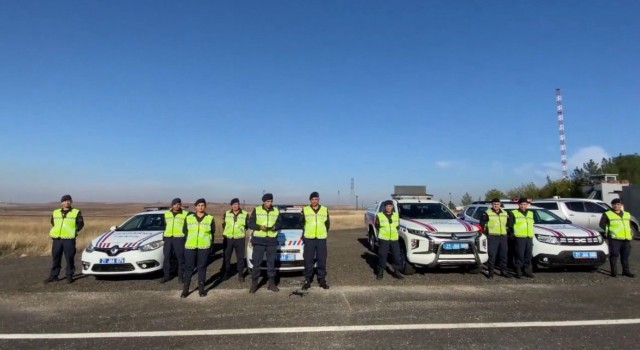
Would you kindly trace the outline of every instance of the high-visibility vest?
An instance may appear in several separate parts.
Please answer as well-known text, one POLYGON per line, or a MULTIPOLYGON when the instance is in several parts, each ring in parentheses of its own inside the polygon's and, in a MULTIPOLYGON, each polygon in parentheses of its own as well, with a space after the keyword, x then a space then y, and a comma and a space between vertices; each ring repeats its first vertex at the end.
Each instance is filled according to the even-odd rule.
POLYGON ((524 238, 533 238, 534 236, 533 228, 534 222, 534 216, 532 211, 528 210, 526 216, 522 214, 519 210, 512 210, 515 220, 513 227, 514 236, 524 238))
POLYGON ((606 230, 607 234, 613 239, 620 240, 632 240, 631 228, 630 223, 631 215, 627 212, 623 212, 622 218, 613 211, 609 210, 605 212, 605 214, 609 220, 606 230))
MULTIPOLYGON (((279 215, 279 210, 273 206, 271 211, 267 211, 261 206, 255 208, 256 218, 256 225, 261 226, 270 227, 274 226, 276 222, 279 215)), ((258 230, 253 231, 253 236, 258 237, 265 237, 274 238, 277 236, 277 232, 272 230, 266 230, 264 231, 258 230)))
POLYGON ((384 240, 395 241, 399 239, 398 232, 399 220, 399 216, 397 212, 393 212, 391 216, 391 223, 383 212, 378 212, 377 216, 379 224, 378 238, 384 240))
POLYGON ((184 237, 184 233, 183 228, 187 217, 189 213, 185 210, 181 210, 180 212, 175 214, 170 210, 164 212, 165 224, 165 230, 163 236, 166 237, 184 237))
POLYGON ((232 210, 229 210, 225 212, 224 220, 225 226, 223 233, 223 236, 229 238, 244 238, 246 229, 246 220, 247 214, 245 210, 240 210, 238 214, 235 216, 232 210))
POLYGON ((314 239, 327 239, 327 230, 325 224, 328 218, 328 210, 325 206, 321 206, 316 213, 311 206, 305 206, 303 209, 304 219, 305 217, 304 236, 305 238, 314 239))
POLYGON ((76 239, 76 219, 80 211, 78 209, 72 208, 66 214, 66 216, 63 216, 62 209, 58 209, 54 210, 52 215, 53 219, 53 226, 50 231, 50 238, 72 239, 76 239))
POLYGON ((195 213, 187 216, 186 222, 188 231, 185 243, 185 249, 207 249, 211 247, 212 236, 211 225, 214 221, 213 215, 206 214, 199 223, 195 213))
POLYGON ((508 218, 508 214, 502 209, 498 214, 491 209, 487 209, 486 212, 488 216, 489 220, 486 224, 486 229, 488 234, 493 235, 506 235, 507 233, 506 226, 506 222, 508 218))

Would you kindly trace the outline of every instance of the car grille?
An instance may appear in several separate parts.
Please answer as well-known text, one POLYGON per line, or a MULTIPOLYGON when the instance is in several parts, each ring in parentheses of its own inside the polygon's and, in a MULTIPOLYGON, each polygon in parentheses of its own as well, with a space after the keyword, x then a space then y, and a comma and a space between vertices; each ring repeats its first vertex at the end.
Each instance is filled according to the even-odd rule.
POLYGON ((123 252, 128 251, 135 250, 137 249, 129 248, 123 248, 119 247, 116 253, 117 254, 112 254, 111 251, 112 248, 94 248, 95 251, 103 252, 107 254, 109 256, 115 256, 123 252))
MULTIPOLYGON (((275 263, 275 267, 277 268, 282 267, 286 268, 287 267, 304 267, 304 262, 303 260, 293 261, 280 261, 276 260, 275 263)), ((265 261, 264 260, 260 267, 262 268, 266 268, 267 266, 265 261)), ((250 261, 253 263, 253 260, 250 261)))
POLYGON ((121 272, 134 271, 135 267, 131 264, 94 264, 92 267, 92 271, 97 272, 121 272))
POLYGON ((558 239, 560 244, 563 245, 581 245, 579 246, 588 245, 600 245, 599 237, 559 237, 558 239))
POLYGON ((280 253, 300 253, 300 250, 296 249, 281 249, 277 251, 280 253))

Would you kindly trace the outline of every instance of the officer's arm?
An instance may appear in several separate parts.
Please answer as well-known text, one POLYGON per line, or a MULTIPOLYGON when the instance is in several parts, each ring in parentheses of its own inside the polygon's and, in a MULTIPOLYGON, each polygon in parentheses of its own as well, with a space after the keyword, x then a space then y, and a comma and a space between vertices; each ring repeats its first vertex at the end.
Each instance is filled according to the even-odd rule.
MULTIPOLYGON (((185 236, 188 234, 188 229, 187 220, 185 219, 183 224, 183 228, 182 230, 185 236)), ((189 215, 191 214, 187 214, 187 218, 189 215)))
POLYGON ((606 226, 607 227, 609 223, 609 219, 607 215, 604 213, 603 213, 600 219, 599 226, 602 230, 606 230, 606 226))
POLYGON ((248 227, 251 229, 256 230, 260 230, 260 228, 256 223, 256 212, 255 207, 248 219, 248 227))
POLYGON ((210 226, 211 224, 211 232, 212 236, 214 235, 216 230, 215 220, 212 216, 212 220, 210 226))
POLYGON ((328 210, 327 213, 327 219, 325 223, 326 229, 328 232, 330 228, 330 218, 328 210))
POLYGON ((304 213, 304 208, 303 211, 301 213, 301 217, 300 222, 302 227, 304 227, 306 223, 306 219, 304 213))
POLYGON ((374 225, 376 228, 377 229, 381 228, 380 227, 380 224, 378 216, 376 215, 374 218, 374 225))
POLYGON ((52 214, 50 221, 52 228, 54 225, 54 219, 52 214))
POLYGON ((281 229, 282 225, 281 215, 279 214, 277 217, 275 224, 272 226, 272 230, 275 231, 277 231, 281 229))
POLYGON ((222 215, 222 221, 221 226, 223 231, 224 231, 226 223, 226 213, 222 215))
POLYGON ((508 234, 513 235, 514 232, 513 227, 515 222, 515 218, 512 212, 510 211, 507 212, 508 216, 506 224, 507 232, 508 234))
POLYGON ((78 233, 84 226, 84 220, 82 215, 81 212, 78 212, 78 214, 76 218, 76 233, 78 233))
POLYGON ((481 215, 481 216, 479 224, 483 230, 483 232, 488 233, 487 230, 486 226, 489 220, 488 214, 485 212, 484 211, 481 215))

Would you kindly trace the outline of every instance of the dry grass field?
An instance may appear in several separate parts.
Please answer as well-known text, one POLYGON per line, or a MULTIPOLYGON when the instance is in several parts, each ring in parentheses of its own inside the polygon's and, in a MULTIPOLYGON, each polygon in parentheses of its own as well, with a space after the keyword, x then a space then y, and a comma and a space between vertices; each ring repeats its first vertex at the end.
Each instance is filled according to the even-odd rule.
MULTIPOLYGON (((0 257, 15 256, 41 256, 50 254, 51 243, 48 234, 50 227, 50 219, 51 211, 57 207, 59 203, 50 203, 48 204, 0 204, 0 257)), ((85 226, 78 236, 77 244, 78 250, 82 249, 92 240, 111 226, 120 224, 134 213, 142 211, 144 207, 164 205, 157 203, 74 203, 74 206, 82 211, 85 222, 85 226)), ((363 216, 365 211, 330 207, 331 223, 332 230, 360 228, 364 227, 363 216)), ((224 204, 210 203, 206 211, 215 216, 218 223, 223 212, 228 209, 228 205, 224 204)), ((246 206, 246 210, 252 210, 254 206, 246 206)), ((188 206, 194 206, 184 203, 188 206)))

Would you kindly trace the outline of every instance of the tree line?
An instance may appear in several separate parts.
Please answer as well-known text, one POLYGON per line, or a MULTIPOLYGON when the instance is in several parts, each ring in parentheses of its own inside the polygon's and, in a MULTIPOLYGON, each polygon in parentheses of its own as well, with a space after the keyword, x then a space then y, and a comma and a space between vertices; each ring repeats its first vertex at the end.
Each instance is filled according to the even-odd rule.
MULTIPOLYGON (((585 198, 587 194, 582 191, 583 186, 591 184, 590 176, 601 174, 618 174, 618 180, 627 180, 631 183, 640 184, 640 155, 636 154, 622 155, 610 158, 603 158, 599 163, 591 159, 580 168, 576 167, 570 175, 569 179, 561 179, 553 180, 547 175, 546 182, 541 188, 532 182, 523 184, 505 191, 495 188, 489 190, 485 193, 484 200, 490 200, 493 198, 517 198, 521 197, 532 198, 549 198, 555 196, 574 198, 585 198)), ((461 204, 464 206, 471 204, 473 199, 469 193, 465 193, 461 199, 461 204)), ((450 208, 454 203, 449 203, 450 208)))

